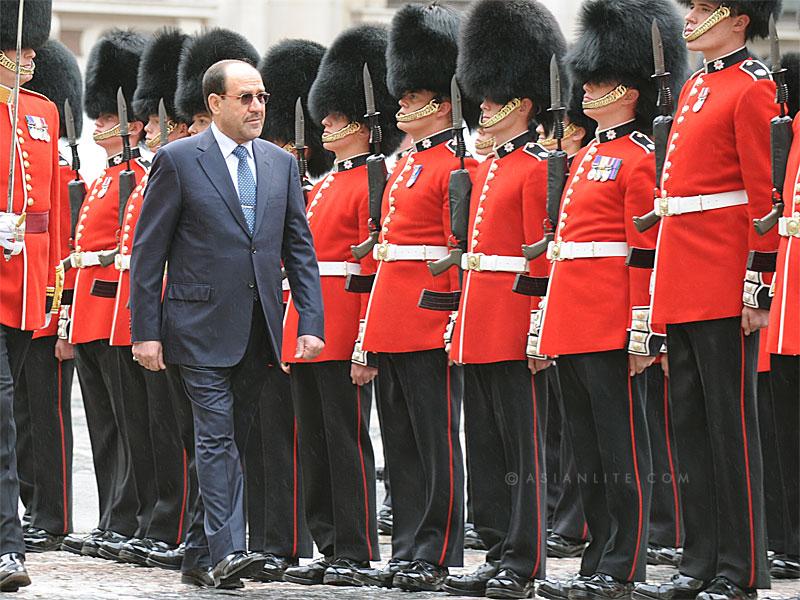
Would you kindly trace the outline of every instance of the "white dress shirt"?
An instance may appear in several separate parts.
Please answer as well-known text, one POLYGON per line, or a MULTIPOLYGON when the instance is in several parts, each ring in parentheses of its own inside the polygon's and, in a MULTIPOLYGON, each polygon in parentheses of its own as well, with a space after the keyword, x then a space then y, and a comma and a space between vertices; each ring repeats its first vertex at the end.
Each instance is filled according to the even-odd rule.
MULTIPOLYGON (((239 158, 232 153, 239 144, 221 132, 214 122, 210 127, 228 168, 232 180, 238 196, 238 178, 239 158)), ((254 181, 257 183, 256 169, 253 152, 253 140, 240 144, 247 149, 247 162, 253 176, 254 181)))

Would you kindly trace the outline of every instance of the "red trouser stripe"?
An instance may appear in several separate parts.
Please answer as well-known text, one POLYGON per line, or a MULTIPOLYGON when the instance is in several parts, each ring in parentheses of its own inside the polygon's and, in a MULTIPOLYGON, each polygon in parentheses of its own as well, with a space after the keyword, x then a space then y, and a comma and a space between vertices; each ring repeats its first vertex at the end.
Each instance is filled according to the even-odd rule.
POLYGON ((673 491, 674 512, 675 520, 675 537, 674 548, 680 547, 680 505, 677 479, 675 470, 670 437, 669 412, 669 379, 664 374, 664 401, 665 437, 667 449, 667 453, 673 491))
POLYGON ((57 384, 58 388, 57 395, 58 413, 59 419, 61 446, 62 470, 62 483, 63 521, 63 529, 64 533, 69 533, 69 511, 68 496, 67 471, 67 463, 65 433, 64 421, 62 409, 62 373, 63 363, 59 360, 57 366, 57 384))
POLYGON ((365 533, 369 556, 370 560, 374 559, 370 536, 369 499, 368 488, 365 465, 362 446, 361 433, 361 387, 356 385, 357 395, 357 426, 356 430, 357 444, 359 454, 361 470, 364 502, 364 511, 365 533))
POLYGON ((638 463, 636 440, 634 422, 634 402, 632 394, 632 385, 631 378, 629 375, 628 380, 629 406, 629 422, 634 472, 637 487, 638 505, 637 537, 635 550, 631 570, 628 577, 629 582, 633 580, 637 566, 642 533, 643 519, 643 504, 642 491, 638 463))
POLYGON ((182 454, 183 489, 181 507, 179 518, 178 530, 175 543, 180 544, 182 540, 183 536, 184 521, 187 510, 188 480, 188 475, 187 452, 183 448, 182 454))
POLYGON ((450 372, 449 367, 446 366, 446 393, 447 415, 447 432, 449 456, 449 502, 448 515, 443 545, 439 561, 440 566, 444 564, 446 554, 450 535, 454 498, 454 475, 453 452, 452 427, 451 389, 450 372))
POLYGON ((746 482, 748 502, 749 533, 750 551, 750 574, 747 586, 753 588, 755 580, 755 549, 753 507, 749 456, 745 410, 745 359, 744 338, 743 333, 740 333, 741 345, 741 370, 740 393, 740 407, 744 455, 746 482))
POLYGON ((293 536, 292 557, 297 557, 298 535, 298 511, 297 507, 298 499, 298 463, 297 459, 298 445, 298 433, 297 420, 295 416, 293 423, 293 536))
POLYGON ((534 567, 530 576, 532 580, 538 571, 541 560, 541 537, 542 537, 541 524, 540 472, 539 466, 538 437, 538 421, 537 404, 535 384, 533 376, 531 377, 532 397, 533 422, 534 461, 536 498, 536 509, 535 513, 537 537, 535 541, 536 550, 534 567))

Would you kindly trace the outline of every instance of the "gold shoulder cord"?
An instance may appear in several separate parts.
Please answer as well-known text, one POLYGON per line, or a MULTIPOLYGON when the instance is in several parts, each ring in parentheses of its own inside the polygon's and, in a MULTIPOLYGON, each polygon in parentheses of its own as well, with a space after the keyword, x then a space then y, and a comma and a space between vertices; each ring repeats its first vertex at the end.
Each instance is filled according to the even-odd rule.
POLYGON ((684 34, 683 36, 685 41, 692 41, 696 40, 723 20, 731 16, 731 10, 728 6, 720 5, 709 17, 688 35, 684 34))
POLYGON ((495 115, 490 118, 485 120, 481 116, 481 121, 479 122, 479 126, 484 129, 488 129, 496 125, 506 118, 515 110, 521 106, 521 98, 513 98, 500 109, 495 115))

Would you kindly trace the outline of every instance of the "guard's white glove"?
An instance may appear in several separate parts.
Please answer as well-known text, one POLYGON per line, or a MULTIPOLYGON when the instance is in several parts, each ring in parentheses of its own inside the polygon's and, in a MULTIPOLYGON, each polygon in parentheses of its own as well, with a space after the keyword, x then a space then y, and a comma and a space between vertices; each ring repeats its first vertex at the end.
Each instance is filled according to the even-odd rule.
POLYGON ((14 256, 22 252, 24 245, 25 224, 23 219, 20 225, 21 216, 13 213, 0 212, 0 247, 2 247, 4 254, 8 256, 14 256))

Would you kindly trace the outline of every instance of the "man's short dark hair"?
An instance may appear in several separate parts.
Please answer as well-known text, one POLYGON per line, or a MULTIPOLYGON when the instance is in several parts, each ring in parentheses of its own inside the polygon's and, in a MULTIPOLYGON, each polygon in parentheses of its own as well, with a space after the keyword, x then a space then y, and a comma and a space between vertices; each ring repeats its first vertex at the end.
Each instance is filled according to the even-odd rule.
POLYGON ((208 112, 211 113, 208 101, 209 94, 225 95, 226 91, 226 71, 228 66, 233 63, 241 63, 253 66, 244 61, 233 59, 224 59, 213 64, 206 70, 202 80, 202 91, 205 105, 208 112))

